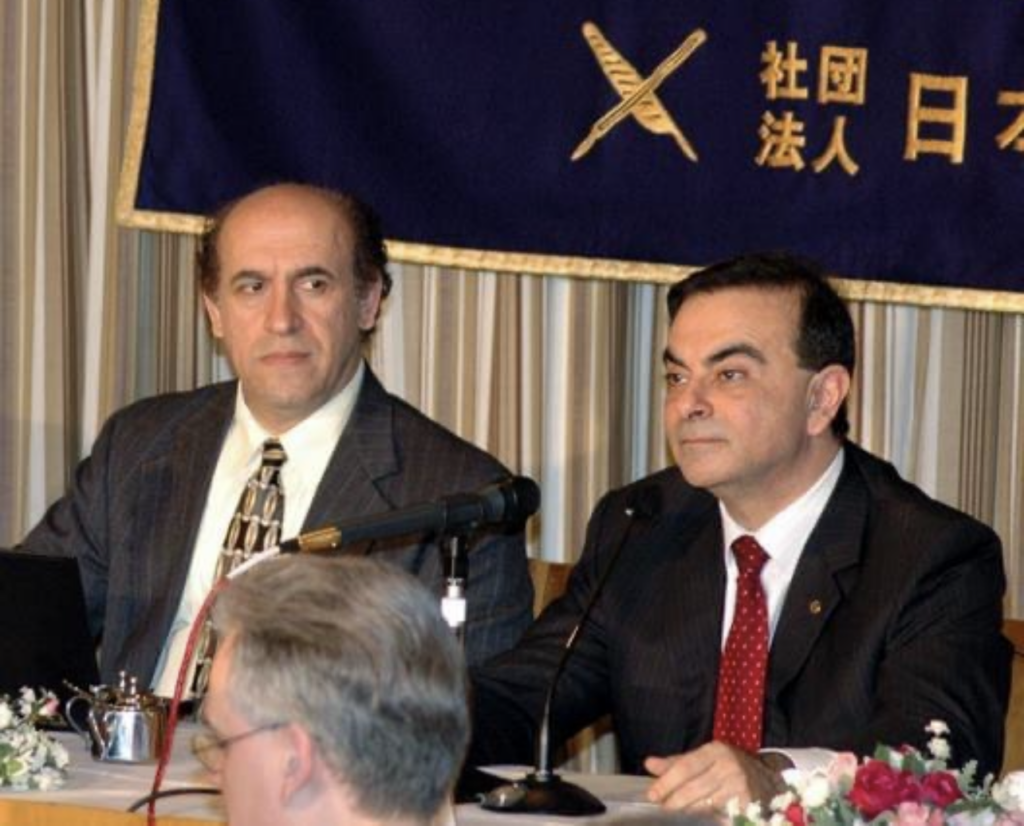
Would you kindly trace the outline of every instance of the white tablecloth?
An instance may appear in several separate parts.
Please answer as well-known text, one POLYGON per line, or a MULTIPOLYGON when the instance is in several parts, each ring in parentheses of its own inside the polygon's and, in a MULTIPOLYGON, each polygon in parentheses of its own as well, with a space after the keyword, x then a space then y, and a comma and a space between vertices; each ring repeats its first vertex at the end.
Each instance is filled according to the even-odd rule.
MULTIPOLYGON (((133 803, 149 793, 156 765, 109 763, 93 760, 82 736, 70 733, 60 733, 55 736, 68 750, 71 759, 67 783, 58 790, 43 792, 6 792, 0 797, 13 800, 111 809, 124 812, 133 803)), ((212 785, 209 776, 190 752, 189 741, 197 726, 191 723, 182 723, 178 727, 173 746, 172 760, 162 785, 164 789, 212 785)), ((190 795, 172 797, 158 801, 157 815, 185 816, 207 821, 224 821, 220 796, 190 795)))
MULTIPOLYGON (((47 805, 77 806, 125 812, 130 805, 150 792, 155 766, 109 763, 93 760, 82 738, 77 735, 61 733, 56 736, 67 748, 71 757, 68 781, 62 789, 45 792, 7 792, 0 794, 0 812, 4 800, 47 805)), ((649 778, 568 773, 563 777, 592 791, 608 806, 609 812, 596 820, 630 812, 653 811, 657 808, 644 801, 644 793, 650 782, 649 778)), ((193 723, 181 723, 176 734, 172 758, 162 788, 167 789, 211 785, 210 778, 189 751, 189 741, 196 728, 193 723)), ((225 818, 220 796, 189 795, 166 798, 158 802, 158 817, 182 817, 221 823, 225 818)), ((524 815, 486 811, 476 804, 463 804, 456 807, 454 817, 455 826, 499 826, 517 821, 531 824, 552 823, 579 823, 582 819, 536 815, 524 815)), ((520 777, 526 769, 512 767, 505 767, 492 770, 501 776, 512 778, 520 777)), ((440 820, 451 824, 452 815, 450 811, 440 820)))
MULTIPOLYGON (((651 782, 650 778, 621 775, 598 775, 574 773, 563 773, 563 779, 581 786, 595 794, 608 808, 608 812, 595 818, 559 817, 548 815, 529 815, 487 811, 476 804, 462 804, 456 807, 455 820, 458 826, 509 826, 513 822, 533 824, 555 823, 560 824, 580 823, 585 820, 590 824, 619 815, 658 811, 659 807, 646 801, 645 794, 651 782)), ((503 767, 490 769, 492 773, 511 779, 520 778, 528 769, 521 767, 503 767)))

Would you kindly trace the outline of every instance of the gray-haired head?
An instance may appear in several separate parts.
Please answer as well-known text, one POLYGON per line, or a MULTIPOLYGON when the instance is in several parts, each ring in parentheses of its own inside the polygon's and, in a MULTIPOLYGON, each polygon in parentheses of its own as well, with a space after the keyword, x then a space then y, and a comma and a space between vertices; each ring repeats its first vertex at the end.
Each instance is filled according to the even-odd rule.
POLYGON ((437 601, 417 580, 391 565, 359 558, 333 559, 297 556, 263 562, 237 579, 219 597, 213 616, 219 633, 232 636, 228 697, 237 711, 257 726, 283 722, 300 724, 312 737, 324 761, 353 793, 361 812, 376 818, 430 819, 449 795, 464 756, 469 730, 464 662, 455 638, 441 617, 437 601))

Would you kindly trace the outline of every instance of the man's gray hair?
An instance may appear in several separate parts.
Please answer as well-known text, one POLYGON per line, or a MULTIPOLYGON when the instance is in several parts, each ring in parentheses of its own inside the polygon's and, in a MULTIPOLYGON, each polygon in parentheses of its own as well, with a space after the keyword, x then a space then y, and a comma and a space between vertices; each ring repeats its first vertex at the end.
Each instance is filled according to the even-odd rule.
POLYGON ((465 754, 469 731, 465 667, 459 646, 440 614, 438 602, 418 581, 392 565, 359 558, 334 559, 296 556, 261 563, 230 584, 217 600, 213 615, 220 634, 233 634, 228 694, 235 708, 256 726, 282 722, 299 724, 312 736, 323 758, 350 789, 363 813, 377 818, 412 817, 424 822, 435 814, 451 790, 465 754))

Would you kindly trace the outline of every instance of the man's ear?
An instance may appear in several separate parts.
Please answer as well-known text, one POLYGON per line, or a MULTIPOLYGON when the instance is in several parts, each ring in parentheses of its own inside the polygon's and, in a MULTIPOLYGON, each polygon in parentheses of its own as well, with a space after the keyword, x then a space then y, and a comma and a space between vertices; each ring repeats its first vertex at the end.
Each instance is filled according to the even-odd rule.
POLYGON ((383 277, 378 277, 368 284, 362 283, 357 286, 358 318, 359 329, 364 332, 368 332, 375 327, 380 312, 383 288, 383 277))
POLYGON ((319 756, 313 739, 303 727, 293 723, 282 730, 282 747, 284 751, 281 765, 282 777, 281 787, 282 803, 286 805, 298 795, 302 796, 315 791, 314 787, 317 776, 319 756))
POLYGON ((847 369, 840 365, 828 365, 813 376, 808 387, 807 408, 808 412, 807 425, 809 434, 813 436, 819 435, 829 429, 841 406, 850 393, 851 378, 847 369))
POLYGON ((202 295, 203 304, 209 320, 211 331, 215 338, 219 339, 223 337, 223 331, 219 306, 215 298, 204 292, 202 295))

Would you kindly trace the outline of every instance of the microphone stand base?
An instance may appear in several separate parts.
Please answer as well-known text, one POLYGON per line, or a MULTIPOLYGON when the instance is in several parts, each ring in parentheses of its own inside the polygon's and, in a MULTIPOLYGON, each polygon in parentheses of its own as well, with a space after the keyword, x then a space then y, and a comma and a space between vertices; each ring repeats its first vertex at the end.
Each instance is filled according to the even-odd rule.
POLYGON ((482 808, 497 812, 549 814, 564 816, 590 816, 605 813, 606 807, 596 796, 579 786, 562 780, 557 774, 551 773, 543 777, 532 772, 521 780, 495 788, 481 797, 480 804, 482 808))

